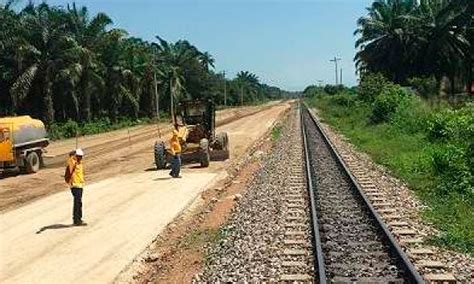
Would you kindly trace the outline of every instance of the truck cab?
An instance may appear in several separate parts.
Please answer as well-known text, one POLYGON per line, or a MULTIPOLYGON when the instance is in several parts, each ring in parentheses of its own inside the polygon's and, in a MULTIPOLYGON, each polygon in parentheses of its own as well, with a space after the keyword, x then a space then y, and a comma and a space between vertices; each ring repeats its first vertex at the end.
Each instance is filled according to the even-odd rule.
POLYGON ((40 120, 34 119, 29 116, 19 116, 15 117, 4 117, 0 118, 0 173, 7 171, 18 170, 22 172, 31 173, 37 172, 42 164, 42 156, 44 149, 48 146, 49 142, 44 124, 40 120))

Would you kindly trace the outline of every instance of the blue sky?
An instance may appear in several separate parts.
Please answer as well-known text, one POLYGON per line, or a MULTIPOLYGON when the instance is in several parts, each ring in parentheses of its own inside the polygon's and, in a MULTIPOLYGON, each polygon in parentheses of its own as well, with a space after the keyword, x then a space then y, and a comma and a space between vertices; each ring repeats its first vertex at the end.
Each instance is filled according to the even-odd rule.
MULTIPOLYGON (((310 84, 316 84, 316 80, 322 80, 326 83, 334 83, 334 65, 328 60, 336 55, 342 58, 340 65, 343 69, 343 82, 349 86, 357 83, 353 61, 355 51, 353 31, 356 27, 356 20, 365 13, 365 8, 373 1, 364 0, 215 0, 75 0, 77 4, 87 6, 92 13, 105 12, 113 19, 115 26, 126 29, 131 35, 153 41, 155 35, 159 35, 167 40, 187 39, 201 50, 210 52, 215 58, 217 71, 225 70, 229 78, 241 70, 247 70, 256 74, 264 82, 289 90, 301 90, 310 84)), ((66 0, 46 0, 51 4, 64 6, 72 1, 66 0)))

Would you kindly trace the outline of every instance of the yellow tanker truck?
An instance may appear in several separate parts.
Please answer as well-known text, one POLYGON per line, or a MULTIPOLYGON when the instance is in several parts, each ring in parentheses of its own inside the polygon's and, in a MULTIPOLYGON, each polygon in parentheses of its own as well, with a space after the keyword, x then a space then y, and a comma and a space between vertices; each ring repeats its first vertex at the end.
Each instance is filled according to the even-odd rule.
POLYGON ((33 119, 29 116, 19 116, 15 117, 6 117, 0 118, 0 174, 8 170, 19 170, 28 173, 33 173, 37 172, 43 163, 42 156, 44 148, 48 146, 49 141, 45 127, 41 120, 33 119))

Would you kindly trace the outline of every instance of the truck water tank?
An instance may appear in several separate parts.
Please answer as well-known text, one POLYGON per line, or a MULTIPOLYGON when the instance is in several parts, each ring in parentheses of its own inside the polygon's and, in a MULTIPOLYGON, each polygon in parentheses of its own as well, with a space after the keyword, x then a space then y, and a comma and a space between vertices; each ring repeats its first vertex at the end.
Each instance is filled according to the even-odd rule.
POLYGON ((13 145, 21 145, 25 143, 41 140, 47 139, 47 133, 44 124, 41 120, 31 118, 30 116, 18 116, 16 117, 6 117, 0 118, 0 127, 5 127, 9 128, 12 133, 13 141, 13 145))

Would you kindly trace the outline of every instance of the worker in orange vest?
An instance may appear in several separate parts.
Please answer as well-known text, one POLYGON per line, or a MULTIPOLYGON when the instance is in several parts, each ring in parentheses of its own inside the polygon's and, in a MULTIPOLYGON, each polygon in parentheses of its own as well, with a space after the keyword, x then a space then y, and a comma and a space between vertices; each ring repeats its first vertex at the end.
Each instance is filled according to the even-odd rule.
POLYGON ((173 157, 171 163, 171 170, 169 174, 174 178, 181 178, 180 174, 181 160, 181 146, 178 135, 178 130, 173 130, 172 137, 170 140, 170 152, 173 157))
POLYGON ((65 175, 65 181, 69 184, 73 198, 73 224, 76 226, 83 226, 88 224, 82 221, 82 201, 83 189, 85 184, 84 175, 83 161, 84 152, 80 149, 76 149, 73 156, 70 154, 67 164, 65 175))

